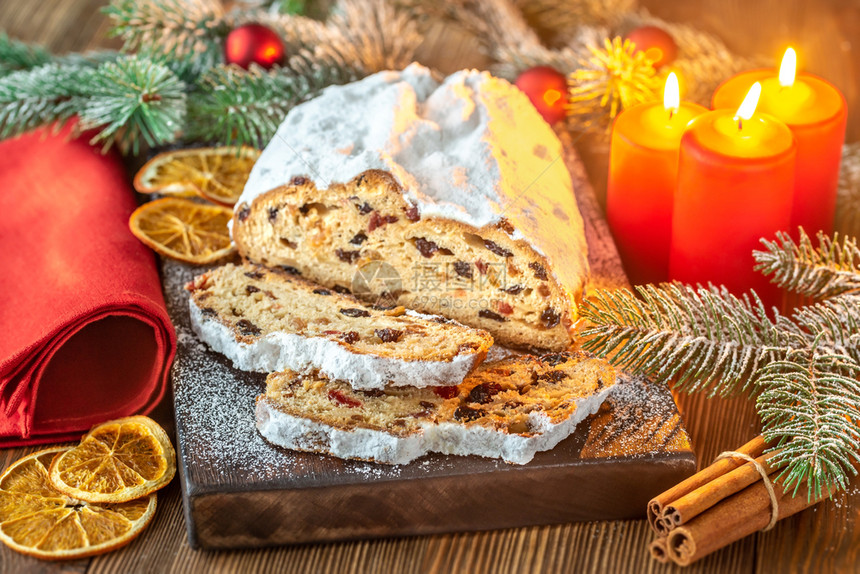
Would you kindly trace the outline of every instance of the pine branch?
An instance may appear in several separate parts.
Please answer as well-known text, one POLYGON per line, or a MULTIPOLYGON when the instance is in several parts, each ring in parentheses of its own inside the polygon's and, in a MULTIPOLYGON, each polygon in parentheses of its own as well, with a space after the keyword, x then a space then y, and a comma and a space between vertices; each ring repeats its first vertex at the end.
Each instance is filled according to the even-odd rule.
POLYGON ((797 310, 792 317, 810 346, 815 345, 820 349, 829 353, 849 356, 860 365, 860 295, 842 294, 814 305, 803 307, 797 310))
POLYGON ((0 78, 14 71, 27 70, 47 64, 51 61, 51 55, 40 46, 32 45, 11 39, 4 33, 0 31, 0 78))
POLYGON ((773 275, 772 282, 785 289, 820 300, 845 293, 856 293, 860 288, 860 251, 854 238, 845 237, 840 244, 838 237, 830 238, 822 233, 818 234, 818 248, 801 228, 799 242, 795 243, 787 233, 779 232, 775 241, 761 240, 767 251, 754 251, 754 257, 757 263, 755 269, 766 275, 773 275))
POLYGON ((76 67, 67 67, 56 64, 48 64, 33 69, 14 72, 0 78, 0 140, 16 136, 40 126, 57 122, 62 125, 81 109, 84 99, 83 87, 87 84, 93 73, 92 69, 76 67))
POLYGON ((148 57, 167 56, 172 61, 183 62, 197 74, 223 61, 222 42, 230 28, 226 20, 219 0, 114 0, 103 10, 115 24, 110 35, 121 37, 124 42, 124 51, 129 52, 137 50, 148 57))
POLYGON ((801 483, 808 482, 810 499, 819 498, 823 490, 830 491, 847 487, 848 476, 858 474, 853 464, 860 463, 860 384, 857 379, 860 374, 860 365, 851 358, 843 355, 821 352, 813 348, 791 350, 784 360, 770 363, 760 370, 756 378, 756 385, 762 391, 755 402, 762 421, 764 438, 779 450, 769 462, 776 466, 785 465, 779 476, 787 488, 795 485, 795 494, 801 483))
POLYGON ((185 86, 165 65, 137 56, 127 56, 100 66, 92 76, 91 81, 85 87, 87 99, 80 112, 81 130, 96 129, 100 132, 93 138, 92 143, 102 142, 105 150, 115 143, 124 152, 130 150, 137 155, 141 139, 151 146, 172 142, 180 130, 184 119, 186 97, 184 91, 185 86))
POLYGON ((609 358, 618 367, 649 375, 660 381, 670 383, 687 392, 708 391, 710 395, 727 395, 748 389, 752 375, 766 363, 783 359, 788 349, 805 346, 805 339, 796 328, 785 328, 785 319, 778 316, 774 322, 768 318, 764 306, 757 297, 740 299, 730 294, 723 288, 695 288, 675 283, 656 286, 637 286, 641 299, 627 289, 613 291, 599 290, 582 306, 582 317, 594 324, 583 332, 584 348, 609 358))
POLYGON ((189 101, 187 138, 227 145, 248 145, 262 147, 271 139, 286 114, 292 107, 315 94, 323 87, 336 83, 344 83, 354 78, 351 72, 335 66, 327 67, 317 65, 314 69, 301 70, 296 72, 286 68, 275 68, 266 72, 257 66, 247 71, 234 66, 221 66, 214 68, 202 77, 189 101))

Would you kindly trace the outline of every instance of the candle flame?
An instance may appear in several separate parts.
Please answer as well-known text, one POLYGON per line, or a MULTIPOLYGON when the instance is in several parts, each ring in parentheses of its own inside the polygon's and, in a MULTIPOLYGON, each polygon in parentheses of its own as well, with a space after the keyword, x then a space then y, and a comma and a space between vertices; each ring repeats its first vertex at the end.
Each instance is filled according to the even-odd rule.
POLYGON ((737 111, 734 119, 738 120, 740 126, 740 120, 749 120, 754 113, 761 93, 761 84, 757 81, 750 89, 737 111))
POLYGON ((663 100, 664 104, 664 108, 668 111, 673 112, 677 111, 680 105, 679 84, 678 79, 675 73, 671 72, 667 77, 664 90, 664 96, 663 100))
POLYGON ((795 80, 796 70, 796 53, 793 48, 789 47, 786 51, 782 60, 779 73, 779 82, 781 86, 786 87, 792 86, 795 80))

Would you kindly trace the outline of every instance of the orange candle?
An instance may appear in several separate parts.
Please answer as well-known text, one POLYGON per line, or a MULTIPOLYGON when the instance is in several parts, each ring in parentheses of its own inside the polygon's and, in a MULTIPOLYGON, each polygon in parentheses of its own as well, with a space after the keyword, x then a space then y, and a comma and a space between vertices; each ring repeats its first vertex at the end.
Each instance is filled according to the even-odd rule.
POLYGON ((736 295, 754 289, 767 305, 778 304, 779 294, 764 276, 754 271, 753 250, 761 248, 760 237, 772 239, 777 231, 787 229, 790 220, 794 182, 796 147, 792 133, 786 125, 771 116, 754 112, 760 85, 754 84, 738 111, 718 110, 700 115, 690 123, 681 140, 678 179, 675 197, 670 255, 670 277, 686 283, 723 284, 736 295))
POLYGON ((844 142, 847 113, 846 101, 840 91, 827 81, 810 74, 802 74, 795 78, 796 55, 790 47, 786 52, 779 73, 774 69, 756 70, 737 75, 718 88, 713 97, 713 108, 736 108, 751 85, 758 81, 762 86, 762 94, 758 109, 783 121, 794 133, 797 145, 795 188, 790 228, 793 234, 800 225, 813 237, 821 229, 828 235, 832 233, 842 147, 844 142))
POLYGON ((633 284, 664 282, 668 279, 669 253, 672 219, 672 208, 678 169, 678 152, 682 134, 689 121, 708 110, 694 103, 680 102, 677 77, 672 72, 667 80, 663 103, 645 103, 629 108, 617 116, 612 129, 609 173, 607 187, 607 218, 628 275, 633 284))

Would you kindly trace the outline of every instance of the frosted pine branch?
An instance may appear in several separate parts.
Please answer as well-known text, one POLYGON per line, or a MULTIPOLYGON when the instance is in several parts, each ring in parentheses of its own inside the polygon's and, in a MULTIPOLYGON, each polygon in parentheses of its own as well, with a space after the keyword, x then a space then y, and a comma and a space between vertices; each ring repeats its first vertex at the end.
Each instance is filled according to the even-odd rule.
POLYGON ((583 332, 584 347, 600 355, 606 355, 619 367, 647 374, 661 381, 675 383, 680 389, 690 392, 706 390, 711 394, 727 395, 748 389, 751 376, 765 364, 784 357, 789 348, 805 346, 805 339, 797 332, 778 328, 779 317, 774 321, 768 318, 764 307, 757 297, 740 299, 719 288, 694 288, 679 284, 637 287, 641 299, 628 290, 599 291, 583 304, 582 316, 593 325, 583 332))
POLYGON ((48 52, 39 46, 32 45, 10 39, 5 33, 0 32, 0 78, 14 71, 27 70, 41 66, 50 62, 52 58, 48 52))
POLYGON ((15 136, 46 124, 57 122, 61 124, 67 121, 81 109, 85 95, 84 88, 93 72, 89 69, 74 67, 70 68, 54 64, 48 64, 33 69, 13 72, 0 79, 0 139, 15 136))
POLYGON ((137 56, 125 56, 116 61, 104 64, 95 70, 85 88, 87 97, 80 111, 81 129, 96 129, 100 132, 93 138, 92 143, 102 143, 105 148, 115 144, 123 151, 138 152, 141 140, 150 146, 160 145, 174 141, 181 130, 184 120, 186 96, 184 90, 185 86, 165 65, 137 56))
POLYGON ((801 229, 799 242, 795 243, 787 233, 779 232, 775 241, 761 240, 767 250, 753 252, 757 263, 756 269, 767 275, 772 275, 772 281, 781 287, 797 293, 819 299, 831 297, 844 293, 860 292, 860 252, 855 239, 846 237, 840 242, 838 237, 830 238, 822 233, 818 234, 818 247, 814 246, 809 237, 801 229))
POLYGON ((152 56, 163 55, 177 61, 185 60, 187 65, 199 72, 220 62, 223 38, 229 30, 229 23, 225 21, 220 0, 114 0, 103 10, 113 21, 114 27, 110 34, 123 38, 125 52, 138 51, 152 56))
POLYGON ((829 492, 847 487, 848 476, 857 474, 854 465, 860 462, 860 406, 860 365, 848 356, 823 352, 815 346, 811 348, 791 350, 784 360, 773 362, 762 368, 755 379, 760 393, 755 404, 762 421, 764 438, 778 451, 769 462, 776 467, 784 466, 780 476, 787 488, 808 482, 810 499, 820 497, 823 491, 829 492))

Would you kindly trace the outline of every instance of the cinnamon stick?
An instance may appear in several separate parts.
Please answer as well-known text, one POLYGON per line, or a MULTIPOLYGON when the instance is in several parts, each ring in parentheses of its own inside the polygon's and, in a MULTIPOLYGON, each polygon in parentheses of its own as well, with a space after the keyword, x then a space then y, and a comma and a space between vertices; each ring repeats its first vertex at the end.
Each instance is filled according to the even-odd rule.
MULTIPOLYGON (((771 501, 763 481, 760 480, 738 493, 733 495, 699 515, 683 526, 671 530, 666 540, 667 554, 672 561, 682 566, 688 565, 707 555, 766 527, 771 521, 771 501)), ((808 500, 808 489, 806 485, 801 486, 794 497, 779 484, 773 484, 778 504, 778 520, 788 517, 815 504, 830 495, 826 494, 818 499, 808 500)), ((779 473, 775 472, 768 476, 772 482, 779 473)))
MULTIPOLYGON (((706 468, 652 499, 649 503, 647 509, 647 515, 648 521, 652 528, 657 534, 665 536, 671 528, 662 519, 664 512, 664 508, 684 496, 711 482, 717 478, 745 464, 742 460, 734 458, 725 458, 717 461, 706 468)), ((759 435, 741 447, 735 450, 754 458, 759 457, 763 452, 766 445, 763 437, 759 435)))
MULTIPOLYGON (((752 463, 747 462, 697 489, 679 498, 664 508, 662 518, 665 528, 669 530, 684 524, 721 501, 762 479, 761 474, 752 463)), ((772 452, 754 459, 770 474, 773 470, 767 462, 777 453, 772 452)))
POLYGON ((667 550, 666 537, 658 537, 650 543, 649 550, 651 557, 664 564, 669 563, 670 561, 667 550))

